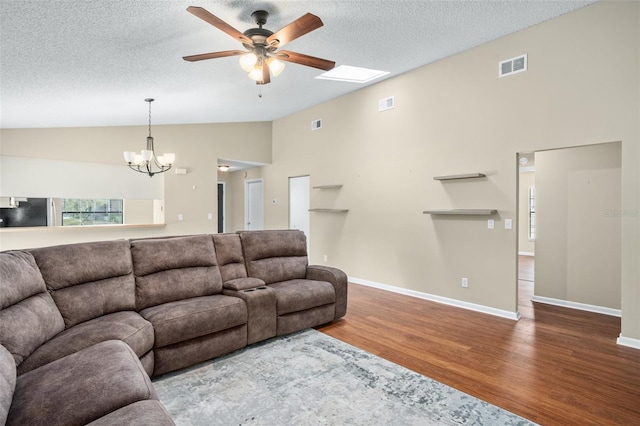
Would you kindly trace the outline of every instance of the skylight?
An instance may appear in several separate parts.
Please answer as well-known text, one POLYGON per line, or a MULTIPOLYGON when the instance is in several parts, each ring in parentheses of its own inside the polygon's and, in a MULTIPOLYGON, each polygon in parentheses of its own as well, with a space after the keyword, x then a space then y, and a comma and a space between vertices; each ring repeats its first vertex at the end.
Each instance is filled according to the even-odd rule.
POLYGON ((366 83, 383 76, 389 74, 389 72, 376 70, 345 65, 341 65, 316 77, 317 79, 321 79, 359 83, 366 83))

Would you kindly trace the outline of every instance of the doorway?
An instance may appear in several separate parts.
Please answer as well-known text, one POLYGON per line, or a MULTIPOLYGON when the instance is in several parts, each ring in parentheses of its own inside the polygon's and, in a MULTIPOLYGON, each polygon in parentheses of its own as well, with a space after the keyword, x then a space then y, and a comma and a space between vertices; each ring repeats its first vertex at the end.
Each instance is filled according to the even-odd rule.
POLYGON ((217 232, 221 233, 225 232, 225 221, 226 201, 225 190, 226 186, 225 182, 218 182, 217 187, 217 232))
POLYGON ((619 316, 621 305, 621 240, 620 221, 617 213, 621 208, 621 142, 607 143, 539 151, 535 151, 535 178, 533 186, 524 184, 522 169, 519 175, 518 195, 519 205, 518 223, 519 235, 518 255, 535 254, 535 261, 527 262, 528 268, 519 265, 519 278, 532 284, 532 299, 536 302, 619 316), (533 237, 535 244, 531 249, 525 249, 528 237, 533 237))
POLYGON ((289 177, 289 229, 299 229, 305 233, 307 244, 307 253, 309 253, 310 241, 310 218, 309 214, 310 202, 310 176, 306 175, 307 176, 289 177))
POLYGON ((263 179, 251 179, 245 181, 245 230, 262 230, 264 227, 264 206, 263 183, 263 179))

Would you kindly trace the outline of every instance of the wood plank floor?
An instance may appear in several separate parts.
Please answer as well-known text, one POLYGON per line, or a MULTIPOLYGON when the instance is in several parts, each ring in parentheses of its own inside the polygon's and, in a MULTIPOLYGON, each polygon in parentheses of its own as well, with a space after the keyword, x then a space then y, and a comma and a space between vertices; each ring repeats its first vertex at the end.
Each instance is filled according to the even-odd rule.
POLYGON ((533 291, 533 264, 530 258, 522 257, 520 262, 519 301, 522 318, 518 322, 350 283, 348 309, 345 319, 318 329, 329 335, 427 376, 543 425, 640 425, 640 351, 615 344, 620 331, 620 318, 530 302, 533 291))

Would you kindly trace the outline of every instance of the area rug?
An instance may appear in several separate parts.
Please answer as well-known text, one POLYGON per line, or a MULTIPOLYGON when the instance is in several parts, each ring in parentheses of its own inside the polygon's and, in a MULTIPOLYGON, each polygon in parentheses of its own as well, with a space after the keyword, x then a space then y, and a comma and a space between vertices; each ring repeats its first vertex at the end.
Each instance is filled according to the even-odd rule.
POLYGON ((314 330, 308 330, 265 341, 208 362, 153 379, 160 399, 179 426, 242 425, 478 425, 533 425, 529 421, 495 406, 314 330))

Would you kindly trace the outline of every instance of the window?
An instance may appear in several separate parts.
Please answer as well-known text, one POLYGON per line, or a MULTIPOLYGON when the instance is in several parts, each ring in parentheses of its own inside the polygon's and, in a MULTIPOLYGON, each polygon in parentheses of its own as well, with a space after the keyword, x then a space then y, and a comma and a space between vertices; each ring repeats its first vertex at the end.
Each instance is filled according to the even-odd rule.
POLYGON ((92 225, 115 224, 123 224, 123 199, 62 199, 62 226, 75 226, 92 225))
POLYGON ((529 241, 535 241, 535 227, 536 223, 535 222, 535 186, 529 186, 528 193, 528 237, 529 241))

